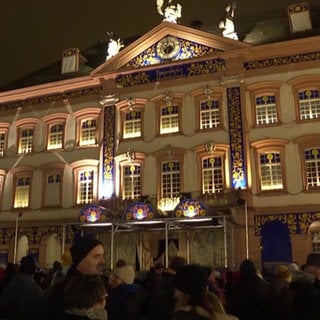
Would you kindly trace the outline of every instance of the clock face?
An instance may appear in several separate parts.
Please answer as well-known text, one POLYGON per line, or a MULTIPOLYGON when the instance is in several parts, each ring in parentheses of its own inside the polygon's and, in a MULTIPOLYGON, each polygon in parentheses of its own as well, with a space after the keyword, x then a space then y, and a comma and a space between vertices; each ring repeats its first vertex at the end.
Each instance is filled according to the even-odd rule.
POLYGON ((157 54, 160 58, 165 59, 171 59, 175 57, 179 52, 180 48, 180 43, 178 39, 174 37, 170 36, 168 36, 159 41, 156 47, 157 54))

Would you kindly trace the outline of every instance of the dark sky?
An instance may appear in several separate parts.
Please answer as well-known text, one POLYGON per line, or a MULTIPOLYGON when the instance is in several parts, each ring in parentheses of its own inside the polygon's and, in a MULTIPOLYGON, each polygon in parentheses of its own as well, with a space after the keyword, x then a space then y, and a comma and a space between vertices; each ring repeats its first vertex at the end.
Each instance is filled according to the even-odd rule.
MULTIPOLYGON (((0 32, 1 46, 0 61, 1 65, 0 72, 0 86, 20 78, 34 71, 42 68, 60 59, 61 51, 67 48, 76 47, 83 50, 97 43, 106 41, 108 31, 112 31, 122 39, 144 34, 161 22, 162 18, 156 11, 156 0, 22 0, 0 0, 0 32)), ((217 25, 224 16, 227 0, 178 0, 182 7, 182 13, 181 24, 189 26, 192 21, 199 20, 203 23, 202 29, 220 34, 217 25)), ((237 0, 236 21, 242 24, 241 28, 252 23, 263 16, 267 18, 279 15, 285 15, 287 5, 302 1, 278 0, 237 0)), ((319 5, 320 0, 309 0, 310 5, 319 5)))

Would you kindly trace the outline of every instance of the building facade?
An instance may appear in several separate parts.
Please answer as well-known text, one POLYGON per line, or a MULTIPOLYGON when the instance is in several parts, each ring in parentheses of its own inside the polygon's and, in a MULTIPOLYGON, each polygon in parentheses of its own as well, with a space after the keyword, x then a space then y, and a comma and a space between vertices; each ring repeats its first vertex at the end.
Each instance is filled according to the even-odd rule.
MULTIPOLYGON (((179 218, 179 204, 186 200, 189 207, 204 206, 205 215, 212 217, 210 224, 175 228, 177 224, 167 224, 162 228, 141 228, 115 234, 98 223, 92 229, 106 242, 108 260, 112 266, 114 260, 125 257, 134 264, 138 252, 140 269, 146 269, 163 254, 163 240, 170 255, 184 255, 189 261, 234 268, 249 255, 262 264, 295 261, 302 264, 310 251, 319 252, 320 236, 320 67, 320 37, 316 36, 261 45, 253 45, 180 25, 164 22, 86 74, 0 93, 0 210, 1 232, 0 256, 3 262, 17 260, 27 251, 34 254, 41 266, 50 266, 69 246, 80 222, 101 222, 111 219, 127 223, 135 214, 125 209, 135 203, 147 203, 156 209, 157 218, 179 218), (86 210, 90 205, 108 211, 97 220, 98 210, 86 210)), ((79 52, 72 49, 67 58, 76 63, 79 52)))

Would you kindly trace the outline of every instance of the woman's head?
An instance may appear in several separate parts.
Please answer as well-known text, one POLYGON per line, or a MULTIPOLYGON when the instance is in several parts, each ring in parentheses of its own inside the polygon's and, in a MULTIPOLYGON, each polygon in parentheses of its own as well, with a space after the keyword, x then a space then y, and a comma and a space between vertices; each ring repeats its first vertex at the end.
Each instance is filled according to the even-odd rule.
POLYGON ((105 285, 103 280, 101 276, 97 275, 80 275, 71 279, 66 287, 65 292, 65 309, 71 309, 75 308, 80 309, 88 309, 92 307, 105 307, 105 299, 107 295, 105 285))

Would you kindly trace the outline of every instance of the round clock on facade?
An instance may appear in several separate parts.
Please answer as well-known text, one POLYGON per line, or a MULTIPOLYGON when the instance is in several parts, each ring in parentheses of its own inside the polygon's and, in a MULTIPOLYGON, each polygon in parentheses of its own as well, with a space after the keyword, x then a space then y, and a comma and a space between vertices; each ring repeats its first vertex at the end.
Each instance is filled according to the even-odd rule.
POLYGON ((179 52, 180 48, 180 43, 178 39, 174 37, 170 36, 168 36, 159 41, 156 47, 156 51, 158 56, 163 59, 171 59, 175 57, 179 52))

